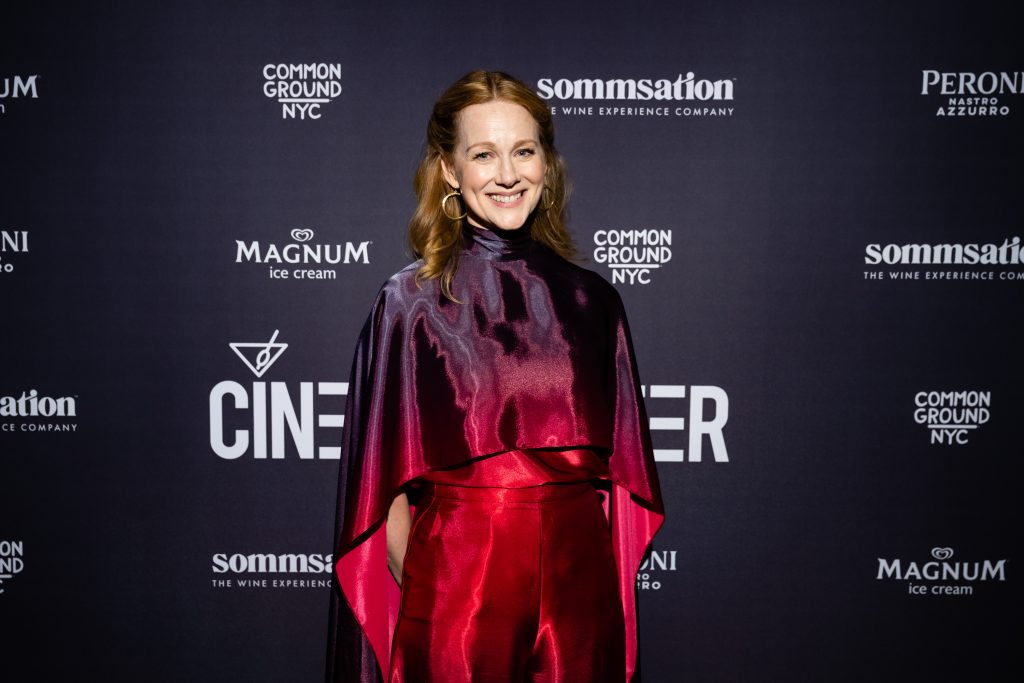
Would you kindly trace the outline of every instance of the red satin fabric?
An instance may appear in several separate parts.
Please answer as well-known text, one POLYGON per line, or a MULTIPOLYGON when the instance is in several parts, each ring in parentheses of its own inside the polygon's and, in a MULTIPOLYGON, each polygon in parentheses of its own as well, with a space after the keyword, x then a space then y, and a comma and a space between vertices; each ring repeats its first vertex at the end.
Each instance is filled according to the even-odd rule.
POLYGON ((382 288, 359 339, 350 378, 340 470, 335 567, 340 593, 332 596, 332 631, 329 637, 329 680, 368 682, 389 671, 391 645, 400 594, 386 567, 385 516, 394 497, 412 482, 436 472, 479 463, 490 455, 539 449, 552 452, 593 451, 605 463, 611 487, 608 513, 625 625, 626 662, 623 680, 631 678, 636 658, 635 575, 643 555, 663 520, 664 513, 628 326, 617 291, 599 276, 568 262, 532 239, 527 228, 500 234, 467 226, 452 289, 460 304, 443 297, 437 280, 416 282, 414 263, 388 280, 382 288), (349 609, 359 628, 346 627, 349 609))
POLYGON ((467 465, 449 469, 432 471, 423 475, 420 479, 434 483, 468 487, 523 488, 553 483, 577 483, 610 478, 610 473, 606 464, 595 451, 587 449, 534 450, 510 451, 510 452, 479 459, 467 465))
POLYGON ((547 683, 621 681, 625 665, 624 623, 609 529, 598 494, 589 483, 544 485, 525 488, 486 488, 434 485, 421 505, 412 531, 404 566, 401 609, 393 643, 390 683, 543 681, 547 683))

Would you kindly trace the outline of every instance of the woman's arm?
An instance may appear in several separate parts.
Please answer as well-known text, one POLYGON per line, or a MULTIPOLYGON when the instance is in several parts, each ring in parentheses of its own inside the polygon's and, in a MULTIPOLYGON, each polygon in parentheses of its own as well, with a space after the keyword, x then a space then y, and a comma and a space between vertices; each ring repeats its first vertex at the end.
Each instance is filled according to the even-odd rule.
POLYGON ((403 569, 403 563, 406 551, 411 524, 411 515, 408 499, 406 493, 400 493, 393 501, 389 510, 386 521, 386 530, 388 566, 393 576, 400 586, 403 569))

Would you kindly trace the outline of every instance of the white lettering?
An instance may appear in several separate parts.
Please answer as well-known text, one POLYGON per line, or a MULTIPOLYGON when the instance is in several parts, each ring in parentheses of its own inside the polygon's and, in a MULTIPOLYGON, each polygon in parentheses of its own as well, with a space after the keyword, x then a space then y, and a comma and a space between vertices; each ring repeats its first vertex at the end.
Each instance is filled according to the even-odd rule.
POLYGON ((680 73, 674 82, 667 79, 606 79, 583 78, 574 80, 544 78, 538 79, 537 94, 545 99, 612 100, 734 100, 734 79, 711 80, 705 79, 697 80, 693 71, 684 76, 680 73))
POLYGON ((286 382, 270 382, 268 402, 267 382, 253 382, 251 394, 239 383, 232 381, 221 381, 210 392, 210 445, 215 454, 225 459, 235 460, 249 453, 257 460, 275 460, 285 459, 287 442, 291 443, 301 460, 336 460, 340 458, 340 446, 315 446, 316 428, 342 429, 344 423, 344 415, 317 412, 313 394, 322 397, 339 397, 347 394, 348 384, 343 382, 307 382, 298 383, 298 409, 286 382), (236 423, 248 415, 252 429, 234 429, 229 441, 225 417, 225 397, 231 397, 231 407, 240 414, 230 421, 236 423))

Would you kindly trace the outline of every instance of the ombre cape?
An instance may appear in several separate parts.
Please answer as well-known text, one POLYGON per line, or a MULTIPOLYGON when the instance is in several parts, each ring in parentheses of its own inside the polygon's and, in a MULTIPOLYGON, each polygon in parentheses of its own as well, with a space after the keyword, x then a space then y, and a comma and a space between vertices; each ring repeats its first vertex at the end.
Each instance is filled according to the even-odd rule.
POLYGON ((400 593, 387 568, 385 518, 393 499, 406 484, 428 472, 465 465, 479 458, 514 450, 588 448, 607 458, 612 483, 608 511, 626 626, 627 682, 637 665, 635 577, 644 553, 665 517, 628 326, 619 294, 602 277, 568 262, 530 237, 526 228, 499 233, 467 227, 452 290, 459 304, 442 297, 437 279, 416 283, 416 262, 390 278, 380 290, 358 342, 349 383, 340 471, 334 569, 339 590, 333 592, 328 650, 328 681, 373 681, 387 677, 400 593))

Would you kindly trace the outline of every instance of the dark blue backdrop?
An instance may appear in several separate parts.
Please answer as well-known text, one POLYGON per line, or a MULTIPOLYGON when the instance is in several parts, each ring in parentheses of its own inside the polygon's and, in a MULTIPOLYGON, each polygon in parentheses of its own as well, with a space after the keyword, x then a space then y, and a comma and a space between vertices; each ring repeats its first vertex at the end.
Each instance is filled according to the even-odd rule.
POLYGON ((0 217, 0 624, 4 666, 30 681, 92 674, 109 680, 320 680, 323 661, 336 472, 345 383, 356 336, 380 282, 408 262, 403 233, 414 203, 410 184, 431 105, 443 88, 472 67, 507 69, 548 94, 574 187, 571 227, 589 266, 617 284, 631 317, 669 518, 639 582, 643 673, 645 681, 1016 680, 1020 675, 1019 498, 1023 263, 1019 253, 1024 70, 1017 10, 1008 3, 729 2, 537 3, 503 6, 331 2, 21 3, 0 13, 0 146, 4 177, 0 217), (691 98, 629 99, 630 89, 682 78, 697 84, 691 98), (607 246, 641 246, 609 264, 607 246))

